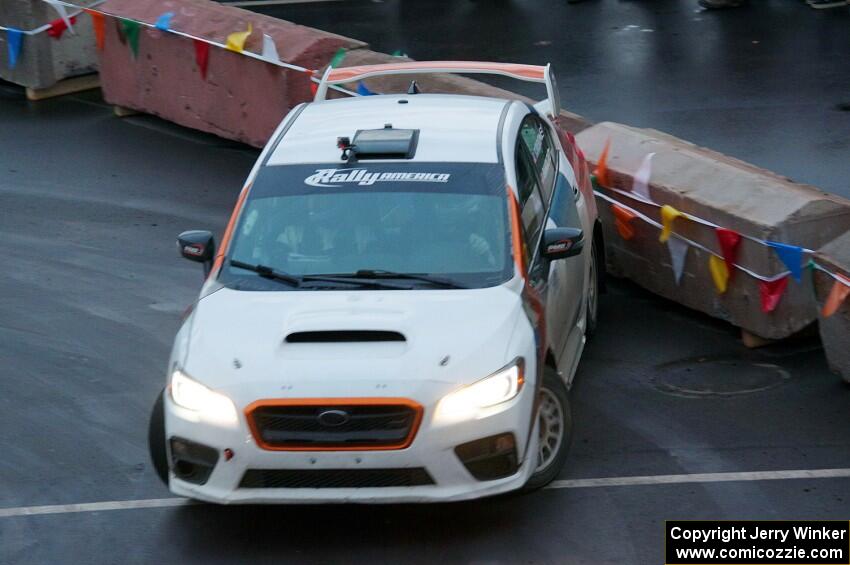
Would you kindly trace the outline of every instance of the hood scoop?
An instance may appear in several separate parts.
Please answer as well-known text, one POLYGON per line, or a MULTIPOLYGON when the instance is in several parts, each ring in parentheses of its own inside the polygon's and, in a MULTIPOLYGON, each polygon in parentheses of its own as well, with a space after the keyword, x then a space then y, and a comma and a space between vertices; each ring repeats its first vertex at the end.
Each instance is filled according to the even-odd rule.
POLYGON ((288 343, 296 343, 300 344, 313 343, 321 343, 325 344, 336 343, 368 343, 391 342, 406 342, 405 335, 395 331, 371 330, 324 330, 322 331, 301 331, 288 334, 284 340, 288 343))

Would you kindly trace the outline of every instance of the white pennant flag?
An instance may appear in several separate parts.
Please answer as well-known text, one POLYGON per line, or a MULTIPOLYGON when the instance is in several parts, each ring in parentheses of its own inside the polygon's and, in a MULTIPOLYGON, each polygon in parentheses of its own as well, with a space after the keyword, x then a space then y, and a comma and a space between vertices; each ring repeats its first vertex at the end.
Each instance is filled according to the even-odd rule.
POLYGON ((280 60, 276 47, 274 40, 267 34, 263 34, 263 41, 262 58, 275 63, 279 62, 280 60))
POLYGON ((655 153, 649 153, 644 159, 638 170, 634 175, 632 189, 632 193, 637 196, 648 202, 652 202, 649 192, 649 183, 651 172, 651 161, 655 153))
POLYGON ((668 249, 670 253, 671 263, 674 273, 676 284, 679 285, 682 277, 689 244, 674 234, 667 240, 668 249))
POLYGON ((64 5, 59 3, 55 0, 43 0, 47 3, 53 7, 58 13, 61 19, 63 20, 69 31, 71 33, 76 35, 76 33, 72 26, 71 22, 64 5))

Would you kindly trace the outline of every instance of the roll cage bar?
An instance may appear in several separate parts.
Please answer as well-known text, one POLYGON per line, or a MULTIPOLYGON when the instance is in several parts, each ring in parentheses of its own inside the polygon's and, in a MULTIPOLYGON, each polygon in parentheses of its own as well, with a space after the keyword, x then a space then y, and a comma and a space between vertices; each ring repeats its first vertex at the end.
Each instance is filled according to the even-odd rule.
POLYGON ((559 96, 554 74, 549 64, 542 66, 507 63, 460 61, 415 61, 373 65, 365 65, 340 68, 329 67, 323 75, 316 92, 314 101, 322 101, 326 99, 328 87, 378 76, 443 73, 462 74, 481 74, 500 75, 524 81, 545 84, 552 115, 557 116, 560 110, 559 96))

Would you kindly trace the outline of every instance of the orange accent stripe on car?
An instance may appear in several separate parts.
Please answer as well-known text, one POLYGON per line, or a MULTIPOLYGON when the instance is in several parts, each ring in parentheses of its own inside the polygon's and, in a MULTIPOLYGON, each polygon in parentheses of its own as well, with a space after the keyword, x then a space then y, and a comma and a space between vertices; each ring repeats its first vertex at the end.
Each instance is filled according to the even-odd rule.
POLYGON ((422 405, 410 399, 389 397, 360 397, 356 398, 320 398, 282 399, 264 399, 256 401, 247 406, 244 411, 253 437, 257 445, 264 450, 275 451, 377 451, 400 450, 408 447, 412 444, 422 420, 424 411, 422 405), (400 406, 410 407, 414 412, 414 420, 406 437, 399 443, 379 446, 355 445, 320 447, 307 445, 303 446, 276 446, 266 443, 259 432, 253 417, 253 413, 257 408, 272 406, 320 406, 324 407, 347 406, 400 406))
POLYGON ((520 209, 515 193, 508 184, 506 187, 509 201, 509 210, 511 225, 511 237, 514 261, 518 270, 523 278, 527 278, 526 266, 527 255, 526 246, 523 240, 523 236, 520 209))
POLYGON ((231 240, 233 231, 237 220, 251 187, 251 184, 247 184, 241 191, 236 204, 233 210, 222 238, 221 244, 218 249, 213 266, 210 272, 210 277, 215 276, 221 266, 231 240))

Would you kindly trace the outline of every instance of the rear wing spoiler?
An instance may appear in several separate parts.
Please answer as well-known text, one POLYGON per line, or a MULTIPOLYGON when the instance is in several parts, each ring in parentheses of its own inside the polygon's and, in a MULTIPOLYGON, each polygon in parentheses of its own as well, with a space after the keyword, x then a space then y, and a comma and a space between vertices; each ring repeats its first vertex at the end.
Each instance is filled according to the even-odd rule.
POLYGON ((327 68, 316 91, 315 101, 321 101, 326 99, 328 87, 378 76, 442 73, 465 74, 483 74, 500 75, 524 81, 545 84, 551 114, 556 117, 560 110, 559 97, 555 78, 550 65, 541 66, 520 64, 464 61, 418 61, 356 66, 341 68, 327 68))

